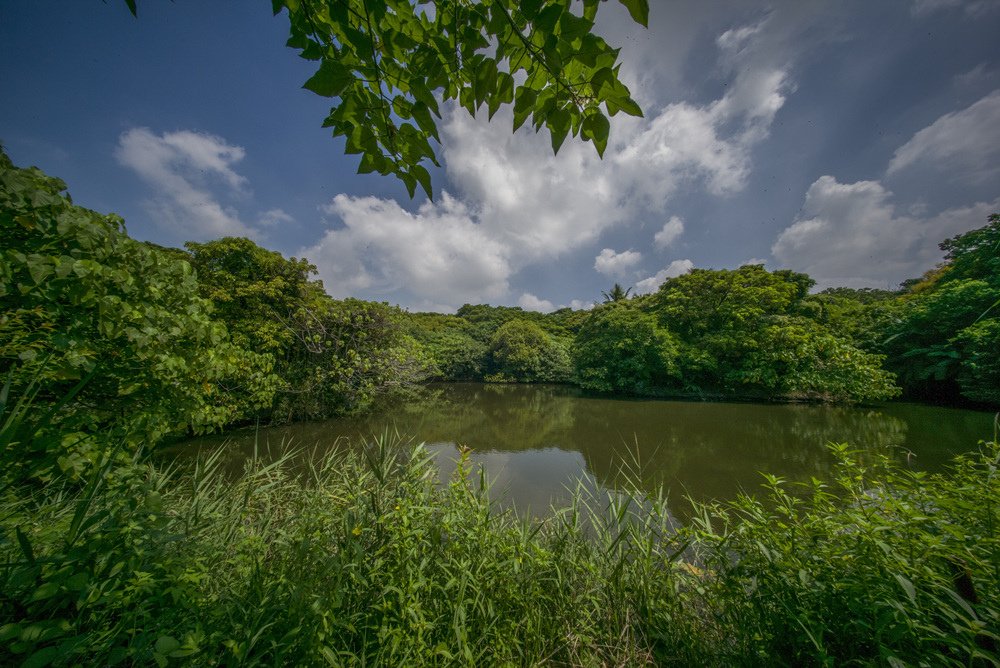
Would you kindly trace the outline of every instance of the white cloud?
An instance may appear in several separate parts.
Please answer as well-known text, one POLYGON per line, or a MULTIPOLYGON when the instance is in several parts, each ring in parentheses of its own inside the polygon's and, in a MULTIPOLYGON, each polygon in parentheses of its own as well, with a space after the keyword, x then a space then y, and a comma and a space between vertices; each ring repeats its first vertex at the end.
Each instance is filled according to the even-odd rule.
POLYGON ((574 310, 592 310, 595 306, 595 302, 583 300, 574 299, 570 301, 568 307, 574 310))
POLYGON ((684 230, 684 225, 682 219, 677 216, 673 216, 664 224, 663 228, 654 235, 654 242, 657 247, 661 248, 665 248, 669 246, 677 239, 681 236, 684 230))
MULTIPOLYGON (((330 290, 343 294, 358 291, 394 290, 399 301, 415 303, 428 299, 440 303, 510 298, 504 294, 514 274, 528 266, 556 259, 595 243, 606 230, 659 213, 678 189, 702 189, 721 197, 744 189, 751 167, 751 151, 765 136, 790 87, 786 63, 760 44, 782 34, 783 24, 769 19, 720 40, 720 56, 724 61, 738 44, 745 58, 725 65, 732 82, 723 97, 703 105, 681 102, 646 108, 647 118, 639 119, 620 114, 612 118, 611 142, 602 162, 591 144, 570 140, 553 156, 546 134, 526 127, 511 135, 512 111, 504 108, 489 122, 450 105, 440 125, 447 176, 464 208, 461 216, 445 213, 458 203, 424 205, 418 214, 408 214, 396 201, 343 199, 331 210, 344 224, 328 232, 316 247, 302 251, 319 266, 334 265, 326 270, 330 290), (401 239, 412 227, 422 230, 434 264, 433 278, 423 275, 424 263, 405 257, 401 239), (458 253, 440 253, 441 236, 468 241, 458 253), (443 216, 453 221, 446 233, 431 223, 443 216), (449 297, 433 291, 445 289, 449 297)), ((640 252, 603 250, 593 265, 602 273, 619 274, 635 268, 641 259, 640 252)), ((657 234, 657 244, 665 248, 683 232, 683 221, 672 217, 657 234)))
POLYGON ((156 135, 146 128, 133 128, 120 136, 115 155, 121 164, 131 169, 156 191, 156 195, 144 204, 158 224, 172 230, 180 237, 199 240, 231 235, 254 236, 254 229, 242 221, 235 210, 220 203, 211 189, 212 182, 220 182, 229 194, 243 195, 247 180, 234 170, 232 166, 244 159, 245 149, 227 143, 217 136, 189 131, 181 131, 156 135))
POLYGON ((767 265, 767 260, 759 258, 752 258, 747 260, 740 264, 740 266, 763 265, 767 265))
POLYGON ((919 131, 907 142, 896 151, 888 167, 888 173, 893 174, 916 164, 920 164, 951 175, 983 181, 994 178, 1000 173, 998 162, 1000 155, 1000 89, 984 97, 964 110, 943 115, 929 126, 919 131))
POLYGON ((654 275, 640 281, 635 285, 635 294, 640 295, 655 292, 666 279, 680 276, 688 272, 694 267, 694 263, 690 259, 673 260, 665 269, 661 270, 654 275))
POLYGON ((420 299, 433 300, 438 306, 499 298, 508 293, 508 279, 512 270, 507 255, 509 249, 488 234, 481 225, 475 223, 465 205, 443 192, 439 203, 425 202, 416 213, 407 212, 395 202, 369 197, 336 196, 325 211, 343 221, 343 227, 328 230, 318 243, 301 251, 300 255, 307 257, 318 267, 327 292, 335 296, 348 296, 363 290, 385 293, 405 291, 420 299))
POLYGON ((1000 199, 945 211, 928 218, 898 213, 892 201, 892 194, 877 181, 864 181, 841 185, 833 176, 822 176, 808 190, 802 212, 798 219, 778 236, 771 250, 776 260, 784 266, 810 274, 821 288, 833 286, 893 288, 907 278, 918 276, 943 258, 937 244, 946 238, 985 225, 987 216, 1000 206, 1000 199))
POLYGON ((259 216, 258 225, 265 227, 273 227, 282 224, 289 224, 296 221, 291 215, 279 208, 275 208, 264 212, 259 216))
POLYGON ((546 313, 555 310, 555 306, 551 301, 539 298, 533 294, 524 292, 518 300, 517 305, 525 310, 536 311, 546 313))
POLYGON ((982 16, 1000 7, 1000 1, 996 0, 914 0, 912 9, 913 15, 922 16, 943 10, 947 10, 961 7, 969 16, 982 16))
POLYGON ((599 272, 606 275, 621 275, 633 268, 641 261, 642 257, 641 253, 631 250, 623 251, 619 253, 609 248, 604 248, 595 259, 594 268, 599 272))

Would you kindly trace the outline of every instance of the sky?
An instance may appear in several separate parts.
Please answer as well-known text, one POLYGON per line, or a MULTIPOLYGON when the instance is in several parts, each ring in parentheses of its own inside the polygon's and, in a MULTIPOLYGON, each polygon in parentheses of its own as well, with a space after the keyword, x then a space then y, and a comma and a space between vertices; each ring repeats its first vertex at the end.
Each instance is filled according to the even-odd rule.
POLYGON ((644 294, 692 268, 732 269, 752 262, 809 273, 821 288, 834 286, 892 288, 940 263, 939 241, 986 224, 987 216, 1000 208, 1000 0, 651 1, 649 29, 640 28, 614 1, 601 4, 596 31, 621 50, 622 76, 645 111, 643 119, 614 116, 610 145, 602 160, 591 145, 569 139, 553 157, 548 136, 525 127, 513 134, 509 109, 488 120, 447 105, 439 125, 441 169, 433 169, 435 199, 411 198, 395 178, 356 174, 358 161, 320 126, 331 102, 300 87, 316 68, 284 45, 289 30, 286 15, 271 16, 270 3, 140 0, 137 20, 120 0, 0 0, 0 140, 16 165, 34 165, 65 181, 76 204, 123 216, 132 237, 173 246, 227 236, 249 236, 262 246, 313 262, 330 295, 386 301, 413 310, 453 311, 464 303, 515 305, 534 310, 588 307, 616 282, 644 294))

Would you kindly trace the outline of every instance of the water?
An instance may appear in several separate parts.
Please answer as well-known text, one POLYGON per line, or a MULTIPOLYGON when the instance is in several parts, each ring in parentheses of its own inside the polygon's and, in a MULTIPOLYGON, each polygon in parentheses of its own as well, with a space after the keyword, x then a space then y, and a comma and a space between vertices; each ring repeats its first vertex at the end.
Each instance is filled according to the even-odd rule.
POLYGON ((179 445, 185 453, 216 447, 227 440, 228 459, 236 466, 254 450, 254 443, 275 445, 285 440, 302 446, 347 447, 390 429, 427 444, 446 478, 453 471, 459 445, 472 448, 471 462, 483 466, 494 487, 494 498, 537 513, 569 497, 568 489, 580 482, 590 490, 615 489, 623 464, 638 474, 644 488, 651 491, 662 485, 675 507, 685 495, 700 500, 733 498, 740 490, 752 492, 760 487, 762 471, 793 481, 829 478, 834 461, 825 444, 843 441, 866 453, 888 453, 916 469, 941 470, 955 454, 974 449, 979 441, 994 438, 994 416, 990 413, 903 403, 866 407, 612 399, 586 396, 572 387, 455 383, 428 385, 419 397, 372 415, 264 429, 236 431, 179 445))

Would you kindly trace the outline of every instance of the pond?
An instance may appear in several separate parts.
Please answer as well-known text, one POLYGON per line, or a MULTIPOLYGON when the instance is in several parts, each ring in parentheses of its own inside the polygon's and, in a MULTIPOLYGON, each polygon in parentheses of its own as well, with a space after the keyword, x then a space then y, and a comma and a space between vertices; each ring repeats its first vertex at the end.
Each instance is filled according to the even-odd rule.
POLYGON ((974 449, 979 441, 994 438, 993 413, 902 403, 857 407, 800 404, 772 404, 619 399, 588 396, 571 387, 543 385, 493 385, 477 383, 443 383, 426 385, 418 395, 392 407, 364 416, 259 429, 245 429, 188 442, 179 447, 189 453, 226 444, 228 461, 237 466, 254 451, 255 443, 272 447, 284 441, 303 446, 348 447, 389 430, 427 444, 445 478, 453 471, 459 445, 472 448, 471 461, 485 468, 496 499, 536 514, 569 498, 568 489, 580 482, 589 490, 614 489, 619 483, 623 464, 636 471, 644 489, 651 491, 662 485, 675 507, 685 495, 700 500, 733 498, 740 490, 754 492, 761 484, 763 471, 794 481, 829 478, 835 460, 825 445, 842 441, 865 453, 887 453, 915 469, 941 470, 955 454, 974 449))

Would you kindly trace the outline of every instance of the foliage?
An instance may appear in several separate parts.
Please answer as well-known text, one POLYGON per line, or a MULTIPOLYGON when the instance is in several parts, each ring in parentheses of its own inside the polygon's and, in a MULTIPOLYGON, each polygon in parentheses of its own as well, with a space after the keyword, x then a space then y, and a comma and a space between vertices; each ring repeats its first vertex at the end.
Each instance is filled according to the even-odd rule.
POLYGON ((909 395, 926 398, 953 399, 959 396, 996 405, 1000 404, 1000 370, 995 360, 1000 326, 1000 215, 992 214, 987 226, 942 242, 941 247, 946 253, 946 262, 919 282, 911 284, 909 292, 901 297, 898 320, 886 328, 884 347, 889 367, 897 373, 909 395))
POLYGON ((810 320, 795 317, 775 316, 763 327, 752 348, 747 349, 746 358, 735 368, 728 370, 724 377, 728 383, 765 388, 771 395, 795 399, 855 400, 882 399, 894 396, 899 392, 894 383, 894 376, 881 368, 882 357, 865 352, 810 320))
POLYGON ((488 483, 472 476, 466 452, 448 486, 440 486, 425 450, 384 440, 295 464, 290 453, 269 464, 254 458, 238 481, 222 475, 213 457, 190 472, 144 465, 109 465, 94 474, 84 491, 71 494, 57 485, 35 491, 6 488, 0 500, 0 663, 31 665, 117 664, 200 665, 655 665, 787 665, 892 664, 971 665, 996 663, 1000 606, 1000 538, 996 532, 1000 453, 996 443, 959 462, 949 475, 929 475, 900 470, 886 460, 865 468, 840 446, 841 469, 832 488, 817 482, 794 494, 769 477, 770 498, 694 507, 692 524, 678 528, 663 495, 645 496, 632 487, 591 496, 578 490, 573 503, 540 520, 522 520, 490 503, 488 483))
MULTIPOLYGON (((299 50, 302 58, 320 63, 318 70, 303 86, 323 97, 338 98, 323 125, 346 139, 346 152, 361 154, 359 173, 393 174, 404 182, 412 197, 418 184, 431 196, 431 176, 422 161, 438 164, 430 139, 440 140, 434 116, 440 117, 440 101, 454 100, 474 116, 485 104, 490 119, 501 106, 513 104, 514 131, 530 118, 534 129, 548 128, 554 152, 570 133, 593 143, 602 156, 609 140, 609 118, 620 111, 636 116, 643 114, 618 76, 617 52, 593 31, 599 0, 583 0, 579 15, 568 0, 480 0, 474 3, 400 0, 352 0, 327 4, 312 0, 273 0, 274 14, 287 9, 290 25, 288 46, 299 50)), ((647 25, 648 0, 619 0, 640 24, 647 25)))
POLYGON ((693 544, 704 573, 703 584, 707 615, 718 622, 732 657, 754 664, 835 665, 995 665, 1000 659, 1000 589, 1000 536, 997 532, 1000 450, 993 442, 978 453, 959 459, 949 475, 933 475, 896 468, 886 457, 864 467, 846 446, 833 446, 841 465, 831 487, 816 480, 799 490, 788 489, 777 477, 766 476, 767 499, 744 497, 732 504, 708 506, 693 528, 693 544))
POLYGON ((657 389, 671 386, 676 380, 677 343, 669 331, 659 327, 655 318, 627 305, 612 302, 593 311, 575 340, 574 359, 578 382, 583 388, 606 392, 620 392, 630 394, 649 394, 657 389))
POLYGON ((773 397, 840 400, 865 400, 891 397, 897 392, 891 375, 881 369, 882 358, 856 348, 850 340, 834 334, 834 329, 806 316, 816 314, 815 302, 806 298, 813 282, 808 276, 788 271, 767 272, 761 265, 748 265, 736 270, 698 270, 666 281, 645 307, 658 317, 661 326, 676 334, 680 342, 677 363, 682 386, 712 392, 735 393, 773 397))
POLYGON ((490 360, 492 375, 486 378, 502 382, 560 382, 568 380, 571 372, 569 355, 565 345, 549 336, 543 329, 534 323, 523 320, 510 320, 496 330, 490 341, 490 360))
POLYGON ((849 337, 858 347, 868 352, 880 352, 888 329, 898 321, 902 305, 899 292, 874 289, 828 288, 816 294, 809 295, 803 299, 799 307, 801 314, 817 322, 838 335, 849 337))
POLYGON ((271 418, 281 420, 324 417, 363 408, 384 392, 423 378, 425 363, 416 343, 401 330, 398 311, 385 305, 357 300, 334 301, 324 292, 322 283, 309 277, 317 271, 306 259, 286 259, 278 253, 261 248, 248 239, 226 238, 214 241, 187 244, 203 295, 213 301, 216 317, 225 324, 238 344, 273 355, 281 386, 272 407, 271 418))
MULTIPOLYGON (((275 385, 271 358, 230 343, 225 328, 211 319, 209 303, 199 297, 195 274, 188 264, 128 237, 122 220, 73 205, 62 182, 34 169, 19 169, 0 152, 0 232, 4 240, 0 270, 0 373, 11 375, 15 393, 32 385, 37 405, 54 404, 82 379, 87 380, 71 402, 62 405, 58 415, 64 434, 77 430, 108 430, 132 440, 157 439, 167 433, 188 428, 202 431, 223 425, 247 407, 269 403, 275 385)), ((82 452, 74 456, 68 447, 63 465, 75 467, 82 452)))

